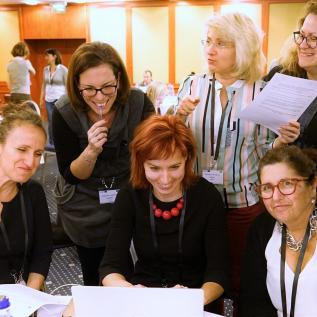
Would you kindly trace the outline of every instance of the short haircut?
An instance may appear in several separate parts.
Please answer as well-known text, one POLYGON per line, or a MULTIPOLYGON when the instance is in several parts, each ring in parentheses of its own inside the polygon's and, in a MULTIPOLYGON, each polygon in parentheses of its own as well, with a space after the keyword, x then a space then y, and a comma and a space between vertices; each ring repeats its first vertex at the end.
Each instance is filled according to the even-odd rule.
POLYGON ((194 173, 193 167, 196 157, 196 144, 191 130, 176 116, 164 116, 152 115, 141 123, 136 129, 134 138, 130 145, 131 157, 131 174, 130 179, 131 183, 134 188, 141 188, 145 189, 150 187, 150 184, 147 180, 145 175, 144 164, 146 160, 153 160, 168 159, 175 153, 179 151, 182 156, 186 158, 185 169, 185 175, 182 184, 185 189, 196 181, 197 177, 194 173))
POLYGON ((14 45, 11 51, 12 56, 15 57, 19 56, 20 57, 24 57, 29 55, 29 49, 26 43, 24 42, 18 42, 18 43, 14 45))
POLYGON ((263 34, 255 25, 251 18, 241 13, 229 13, 224 15, 214 14, 207 22, 207 33, 210 29, 220 37, 234 43, 236 52, 236 61, 233 75, 237 78, 246 80, 249 84, 260 79, 264 70, 266 60, 265 59, 262 49, 262 44, 263 34))
POLYGON ((5 144, 7 137, 12 130, 17 127, 25 125, 31 125, 40 129, 43 133, 46 140, 47 136, 46 131, 43 126, 42 121, 39 115, 35 111, 31 109, 27 101, 21 104, 16 104, 10 103, 4 107, 1 113, 2 119, 0 122, 0 144, 5 144))
POLYGON ((283 163, 300 175, 301 177, 308 178, 308 182, 313 183, 314 179, 316 175, 317 151, 316 149, 302 150, 298 147, 294 145, 290 146, 284 146, 276 148, 270 150, 264 155, 260 161, 259 165, 258 174, 260 180, 262 170, 265 166, 279 163, 283 163))
POLYGON ((116 100, 124 105, 128 98, 130 91, 130 83, 126 69, 123 62, 118 53, 113 47, 108 44, 100 42, 92 42, 90 43, 85 43, 79 46, 73 54, 71 58, 68 70, 67 85, 67 90, 70 101, 75 110, 87 112, 89 108, 82 97, 78 87, 80 74, 91 68, 106 64, 110 66, 116 78, 119 79, 120 83, 117 93, 116 100))
POLYGON ((143 72, 145 73, 149 73, 152 78, 152 71, 148 69, 147 69, 143 72))
POLYGON ((56 49, 54 48, 50 48, 45 50, 45 54, 48 55, 48 54, 52 55, 56 57, 55 60, 55 65, 57 65, 62 64, 62 60, 60 52, 56 49))

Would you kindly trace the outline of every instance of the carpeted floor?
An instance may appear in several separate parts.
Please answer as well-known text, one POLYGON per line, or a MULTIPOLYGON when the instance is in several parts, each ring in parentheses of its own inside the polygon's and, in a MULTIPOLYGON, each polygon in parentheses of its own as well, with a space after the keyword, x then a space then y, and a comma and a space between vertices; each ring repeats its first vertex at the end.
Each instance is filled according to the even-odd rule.
MULTIPOLYGON (((83 284, 81 269, 77 253, 74 247, 66 247, 64 248, 56 248, 53 253, 49 274, 46 281, 47 292, 56 295, 71 295, 71 291, 70 286, 73 284, 83 284)), ((56 224, 56 204, 52 193, 55 183, 56 177, 58 172, 55 153, 47 151, 45 154, 45 163, 41 165, 38 171, 34 177, 37 180, 41 182, 45 191, 50 213, 51 222, 56 224)))

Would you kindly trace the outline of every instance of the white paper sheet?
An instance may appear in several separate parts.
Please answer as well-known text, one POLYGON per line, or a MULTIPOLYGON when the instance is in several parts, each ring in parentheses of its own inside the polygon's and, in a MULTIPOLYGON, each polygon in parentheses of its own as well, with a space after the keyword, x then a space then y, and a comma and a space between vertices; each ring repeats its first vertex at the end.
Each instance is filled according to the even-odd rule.
POLYGON ((11 315, 15 317, 27 317, 37 310, 41 307, 38 313, 38 317, 60 317, 62 313, 65 309, 69 302, 71 298, 70 296, 55 296, 44 293, 19 284, 0 284, 0 294, 4 295, 8 297, 11 303, 10 310, 11 315))
POLYGON ((75 316, 80 317, 95 316, 114 317, 112 316, 121 317, 174 317, 178 316, 187 317, 204 317, 203 306, 203 291, 199 289, 154 288, 105 287, 73 286, 72 291, 74 302, 75 312, 75 316))
POLYGON ((249 120, 265 126, 277 134, 279 134, 278 130, 280 126, 287 123, 292 120, 297 120, 317 96, 317 81, 299 78, 276 73, 259 95, 257 95, 253 102, 237 115, 241 119, 249 120))

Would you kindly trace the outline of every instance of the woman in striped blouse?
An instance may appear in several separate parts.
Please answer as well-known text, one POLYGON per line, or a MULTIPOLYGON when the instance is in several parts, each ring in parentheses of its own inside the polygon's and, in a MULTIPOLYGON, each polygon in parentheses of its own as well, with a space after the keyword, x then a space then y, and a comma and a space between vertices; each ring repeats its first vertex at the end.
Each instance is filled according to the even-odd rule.
POLYGON ((198 157, 196 165, 197 172, 211 182, 215 184, 222 195, 228 211, 228 222, 231 263, 232 294, 235 298, 239 292, 240 263, 245 244, 247 230, 253 219, 262 211, 253 185, 258 181, 257 173, 258 163, 260 159, 272 145, 277 146, 291 142, 299 135, 299 124, 291 121, 288 125, 280 127, 281 136, 275 139, 275 134, 266 128, 250 121, 240 120, 238 116, 239 112, 247 107, 258 93, 264 88, 264 83, 260 80, 265 63, 265 59, 261 49, 262 43, 262 37, 250 18, 240 13, 231 13, 223 15, 215 15, 208 22, 205 37, 202 43, 208 70, 205 74, 187 77, 179 91, 179 104, 177 108, 177 114, 187 121, 195 136, 198 150, 198 157))

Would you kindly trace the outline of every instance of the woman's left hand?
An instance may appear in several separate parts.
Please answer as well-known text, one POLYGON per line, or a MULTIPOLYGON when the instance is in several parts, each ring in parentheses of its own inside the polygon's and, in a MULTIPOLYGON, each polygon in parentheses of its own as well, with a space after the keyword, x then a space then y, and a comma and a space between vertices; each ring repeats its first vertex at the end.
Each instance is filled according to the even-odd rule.
POLYGON ((290 143, 292 143, 299 137, 300 133, 300 123, 296 121, 291 121, 287 124, 283 125, 279 128, 280 136, 276 139, 274 143, 274 147, 276 147, 290 143))

